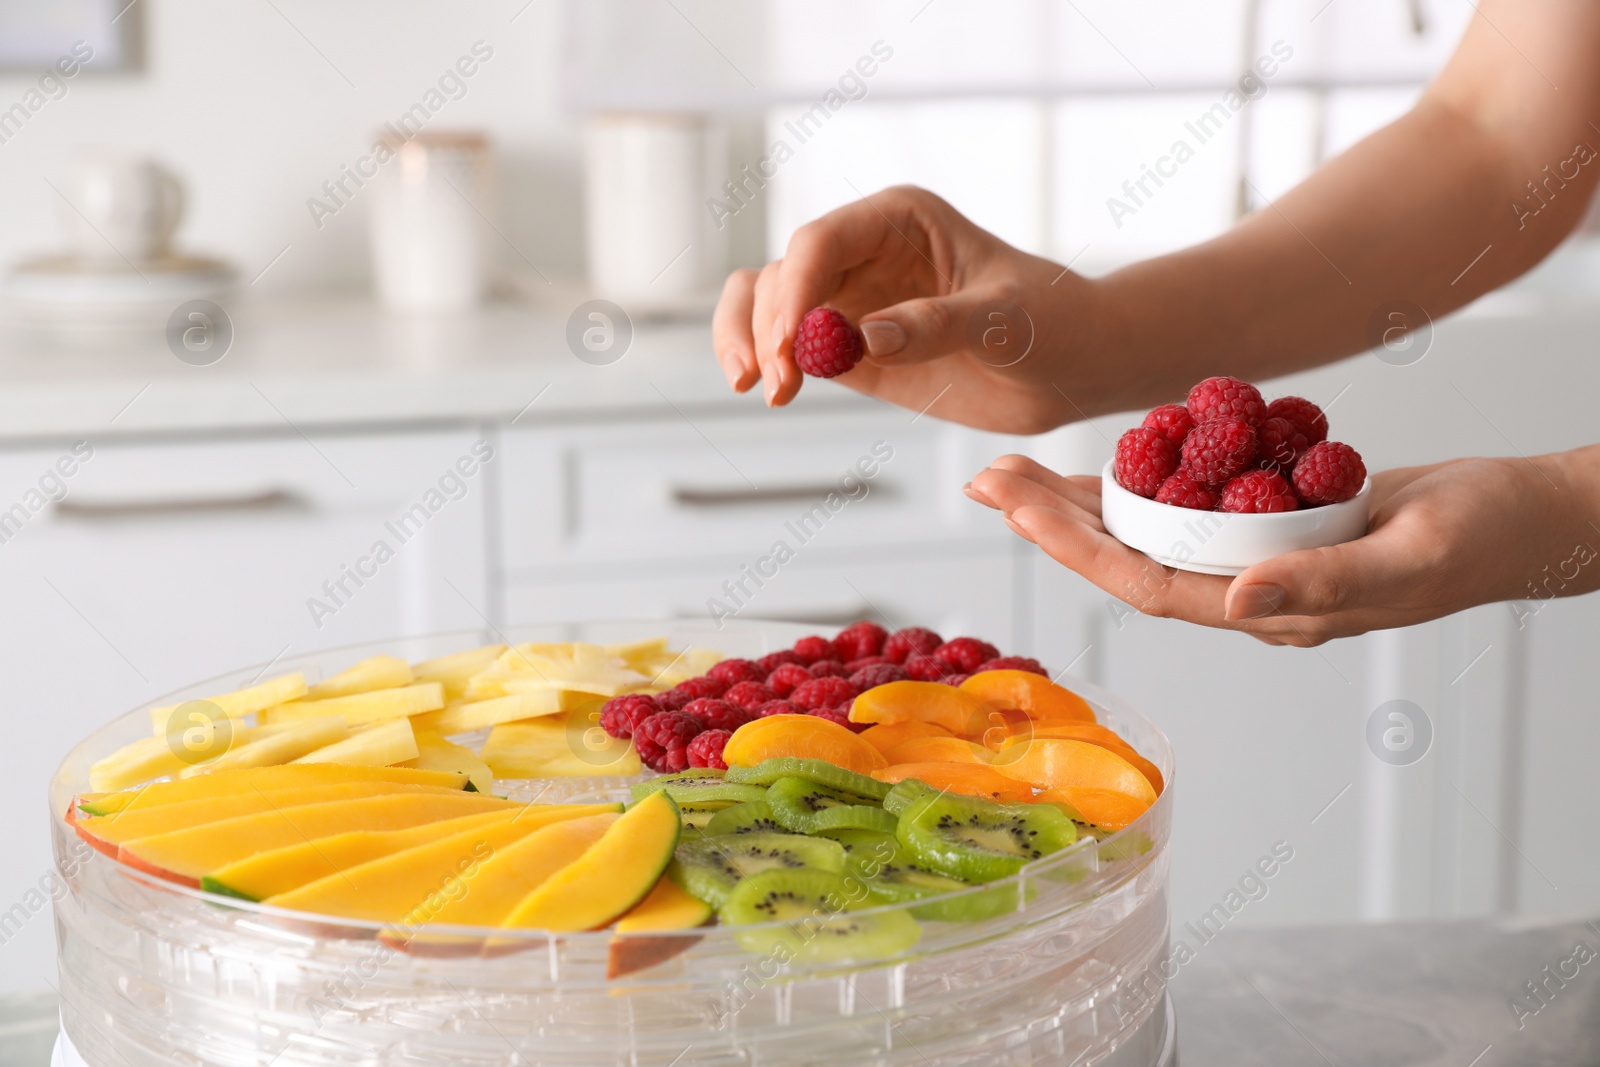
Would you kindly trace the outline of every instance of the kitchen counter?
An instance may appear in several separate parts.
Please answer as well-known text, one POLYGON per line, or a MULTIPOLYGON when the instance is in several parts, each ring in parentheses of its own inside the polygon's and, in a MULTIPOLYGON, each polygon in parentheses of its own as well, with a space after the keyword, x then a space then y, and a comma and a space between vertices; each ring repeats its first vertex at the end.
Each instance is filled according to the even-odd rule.
MULTIPOLYGON (((368 299, 338 295, 313 299, 224 302, 233 327, 233 344, 221 360, 209 366, 193 366, 176 358, 158 330, 58 329, 49 332, 12 322, 0 327, 0 442, 156 433, 251 432, 348 426, 517 420, 524 426, 533 410, 543 419, 605 417, 677 407, 682 411, 756 411, 763 406, 758 394, 732 395, 712 355, 708 322, 636 322, 628 352, 614 364, 594 365, 581 360, 567 347, 567 315, 548 308, 494 302, 471 314, 406 316, 385 313, 368 299)), ((859 407, 873 403, 840 386, 807 389, 796 406, 805 409, 859 407)))
POLYGON ((1307 929, 1227 930, 1199 950, 1172 982, 1182 1067, 1502 1067, 1593 1067, 1600 1062, 1600 920, 1546 921, 1496 919, 1307 929), (1543 1003, 1532 998, 1526 983, 1544 984, 1543 1003))

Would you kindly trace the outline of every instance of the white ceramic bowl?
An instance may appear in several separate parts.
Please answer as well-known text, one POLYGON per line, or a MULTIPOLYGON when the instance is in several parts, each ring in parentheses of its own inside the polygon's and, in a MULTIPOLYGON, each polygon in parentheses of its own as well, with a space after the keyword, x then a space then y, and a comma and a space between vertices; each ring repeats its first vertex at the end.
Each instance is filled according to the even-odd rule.
POLYGON ((1294 551, 1337 544, 1361 537, 1367 531, 1370 476, 1353 499, 1334 505, 1270 514, 1242 514, 1198 511, 1160 503, 1128 491, 1117 482, 1111 461, 1102 471, 1102 518, 1108 532, 1116 539, 1167 566, 1194 572, 1231 576, 1265 560, 1294 551))

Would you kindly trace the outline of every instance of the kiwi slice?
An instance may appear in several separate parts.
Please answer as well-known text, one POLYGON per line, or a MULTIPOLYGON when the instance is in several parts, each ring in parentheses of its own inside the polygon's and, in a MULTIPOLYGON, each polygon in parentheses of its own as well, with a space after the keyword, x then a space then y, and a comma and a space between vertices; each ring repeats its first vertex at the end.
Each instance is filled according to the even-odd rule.
POLYGON ((815 869, 768 870, 744 879, 732 891, 719 910, 719 920, 730 925, 769 924, 735 932, 740 943, 746 950, 785 961, 827 963, 882 959, 903 954, 918 942, 922 930, 903 909, 888 909, 862 914, 853 909, 872 906, 872 901, 843 874, 815 869))
POLYGON ((985 883, 1017 874, 1027 863, 1070 846, 1076 839, 1076 829, 1071 819, 1057 808, 1047 804, 1007 805, 955 794, 933 794, 914 801, 900 816, 897 832, 899 842, 919 867, 968 882, 985 883))
POLYGON ((926 869, 918 865, 894 836, 870 831, 836 831, 836 837, 847 849, 846 873, 860 879, 875 902, 887 904, 908 903, 931 897, 967 890, 977 890, 962 897, 917 905, 909 909, 912 916, 925 921, 975 922, 1017 910, 1018 904, 1018 886, 1014 883, 979 890, 973 884, 926 869))
POLYGON ((766 801, 774 820, 793 833, 814 834, 826 829, 860 829, 893 832, 897 822, 896 817, 874 803, 863 802, 861 797, 801 777, 784 777, 775 781, 766 791, 766 801))
POLYGON ((731 806, 717 813, 703 829, 707 835, 740 834, 755 832, 784 833, 785 829, 773 817, 770 808, 763 799, 731 806))
POLYGON ((725 781, 721 771, 707 768, 696 768, 677 774, 635 783, 630 787, 635 800, 641 800, 655 792, 664 791, 681 805, 685 802, 710 801, 723 801, 739 803, 763 799, 764 791, 759 786, 731 784, 725 781))
POLYGON ((747 834, 702 836, 679 846, 668 869, 669 876, 689 894, 714 907, 720 907, 737 883, 749 876, 771 870, 795 870, 806 868, 842 873, 845 862, 844 849, 838 842, 792 834, 755 831, 747 834))
POLYGON ((907 778, 893 785, 882 799, 882 806, 891 813, 899 816, 916 800, 926 796, 935 795, 940 791, 920 780, 907 778))
POLYGON ((704 832, 711 820, 723 811, 736 806, 733 801, 697 800, 678 802, 682 829, 704 832))
POLYGON ((853 772, 824 760, 792 757, 778 757, 761 762, 753 767, 729 767, 726 781, 766 786, 770 786, 782 778, 797 777, 869 800, 881 801, 889 791, 889 785, 864 775, 853 772))

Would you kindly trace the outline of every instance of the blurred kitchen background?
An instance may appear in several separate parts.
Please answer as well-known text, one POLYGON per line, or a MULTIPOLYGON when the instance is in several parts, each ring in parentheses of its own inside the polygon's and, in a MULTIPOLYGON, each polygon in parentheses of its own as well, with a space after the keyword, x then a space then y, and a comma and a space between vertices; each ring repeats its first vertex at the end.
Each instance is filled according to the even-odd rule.
MULTIPOLYGON (((1215 905, 1277 840, 1291 843, 1295 859, 1235 921, 1251 925, 1593 909, 1600 895, 1594 755, 1600 748, 1600 599, 1557 601, 1496 605, 1420 628, 1294 651, 1132 614, 1018 541, 959 487, 995 455, 1022 449, 1064 469, 1097 473, 1127 415, 1026 439, 975 433, 894 408, 817 381, 786 411, 728 393, 709 351, 708 312, 725 271, 775 256, 805 219, 895 182, 924 184, 1012 243, 1090 273, 1215 235, 1411 104, 1473 14, 1469 0, 884 0, 457 0, 451 4, 362 0, 10 0, 0 8, 0 602, 6 707, 0 756, 0 994, 17 996, 16 1033, 54 996, 44 783, 65 749, 98 725, 183 683, 286 654, 403 634, 575 619, 700 615, 877 441, 894 449, 880 476, 738 608, 741 616, 810 620, 823 632, 860 617, 979 635, 1116 690, 1159 721, 1179 752, 1174 922, 1215 905), (481 441, 494 457, 402 544, 385 532, 481 441), (1124 190, 1182 137, 1197 149, 1151 196, 1132 203, 1124 190), (372 578, 327 592, 383 538, 396 550, 372 578), (1368 739, 1398 708, 1415 740, 1398 755, 1368 739), (1232 89, 1244 99, 1200 141, 1187 129, 1232 89)), ((1585 232, 1515 287, 1371 353, 1267 387, 1317 399, 1375 469, 1466 454, 1532 454, 1593 440, 1600 250, 1585 232)))

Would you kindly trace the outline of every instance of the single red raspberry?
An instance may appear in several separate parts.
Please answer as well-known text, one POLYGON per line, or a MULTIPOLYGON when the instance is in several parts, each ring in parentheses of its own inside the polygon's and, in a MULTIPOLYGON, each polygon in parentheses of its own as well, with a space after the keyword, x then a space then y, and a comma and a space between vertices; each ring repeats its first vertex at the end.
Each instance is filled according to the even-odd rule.
POLYGON ((636 693, 622 695, 609 700, 601 707, 600 724, 607 734, 616 738, 629 738, 640 720, 663 710, 654 698, 647 694, 636 693))
POLYGON ((1255 385, 1236 378, 1220 376, 1205 379, 1191 389, 1185 405, 1198 425, 1217 418, 1242 415, 1252 427, 1259 425, 1267 413, 1267 406, 1255 385))
POLYGON ((874 655, 848 661, 845 665, 846 669, 852 674, 865 667, 886 664, 890 664, 889 660, 881 655, 874 655))
POLYGON ((883 654, 890 663, 903 664, 914 653, 930 656, 936 648, 943 643, 942 637, 933 631, 924 628, 913 627, 900 630, 889 636, 884 645, 883 654))
POLYGON ((1266 418, 1279 417, 1289 420, 1307 439, 1307 447, 1326 440, 1329 427, 1327 417, 1317 404, 1300 397, 1288 396, 1273 401, 1266 407, 1266 418))
POLYGON ((748 711, 752 711, 763 703, 779 698, 780 694, 765 684, 747 681, 738 683, 730 687, 721 699, 748 711))
POLYGON ((974 637, 956 637, 946 642, 934 651, 934 656, 945 663, 952 671, 970 673, 986 660, 997 658, 1000 653, 995 646, 974 637))
POLYGON ((693 716, 679 711, 663 711, 642 720, 635 729, 634 746, 645 765, 661 773, 675 773, 688 767, 687 745, 704 730, 703 724, 693 716))
POLYGON ((947 674, 938 681, 954 687, 958 687, 972 676, 969 673, 947 674))
POLYGON ((904 667, 910 679, 921 681, 940 681, 950 670, 949 666, 943 661, 931 655, 917 655, 907 660, 904 667))
POLYGON ((693 701, 684 708, 681 713, 691 716, 700 722, 703 728, 716 729, 735 730, 753 718, 753 714, 745 708, 722 699, 705 698, 693 701))
POLYGON ((833 308, 817 307, 808 312, 801 321, 794 346, 794 357, 801 371, 809 375, 821 378, 831 378, 852 369, 865 354, 862 336, 843 314, 833 308))
POLYGON ((864 723, 857 723, 850 721, 847 708, 820 708, 809 711, 810 716, 826 719, 859 734, 872 724, 864 723))
POLYGON ((689 743, 686 750, 690 767, 726 770, 728 766, 723 759, 722 752, 733 733, 723 729, 708 729, 697 736, 689 743))
POLYGON ((835 707, 849 704, 858 694, 857 688, 846 678, 824 677, 814 679, 796 688, 790 696, 792 702, 808 710, 813 710, 823 707, 835 707))
POLYGON ((1201 484, 1188 469, 1181 468, 1163 482, 1155 497, 1156 502, 1196 510, 1215 510, 1220 501, 1220 493, 1217 489, 1201 484))
POLYGON ((807 668, 798 664, 785 664, 775 669, 768 677, 766 686, 780 698, 786 697, 799 685, 810 680, 813 676, 807 668))
POLYGON ((1031 657, 1011 656, 1004 656, 991 659, 980 664, 972 673, 979 673, 995 670, 1019 670, 1037 674, 1046 677, 1050 676, 1049 671, 1037 660, 1031 657))
POLYGON ((706 676, 729 686, 745 681, 764 682, 770 671, 754 661, 747 659, 731 658, 720 661, 709 669, 706 676))
POLYGON ((849 680, 862 692, 877 686, 908 679, 909 675, 903 667, 885 662, 866 666, 853 671, 849 680))
POLYGON ((705 675, 687 679, 671 689, 656 696, 657 703, 665 710, 680 710, 692 700, 704 698, 720 698, 725 692, 728 684, 705 675))
POLYGON ((1291 487, 1280 473, 1270 470, 1250 470, 1231 480, 1223 489, 1220 511, 1239 513, 1271 513, 1298 510, 1299 503, 1291 487))
POLYGON ((1288 471, 1312 442, 1291 420, 1278 416, 1271 416, 1264 420, 1257 431, 1257 462, 1260 467, 1267 470, 1288 471))
POLYGON ((1200 424, 1188 436, 1182 450, 1182 463, 1199 483, 1219 488, 1249 467, 1255 459, 1255 432, 1244 416, 1234 415, 1211 420, 1200 424))
POLYGON ((845 662, 865 657, 879 655, 888 636, 887 630, 869 621, 861 621, 843 630, 833 640, 834 647, 845 662))
POLYGON ((819 661, 838 660, 838 654, 832 642, 826 638, 814 635, 800 638, 791 649, 800 663, 809 666, 819 661))
POLYGON ((1152 409, 1145 417, 1140 426, 1156 430, 1176 447, 1180 446, 1187 435, 1195 426, 1195 419, 1185 406, 1177 404, 1165 404, 1152 409))
POLYGON ((785 649, 770 653, 760 658, 756 661, 762 668, 770 672, 783 665, 790 664, 801 664, 801 659, 794 651, 785 649))
POLYGON ((833 677, 848 677, 849 671, 845 664, 836 660, 820 660, 810 666, 809 671, 812 678, 833 677))
POLYGON ((1348 445, 1338 442, 1324 441, 1310 447, 1296 464, 1293 473, 1294 489, 1303 503, 1314 506, 1338 503, 1352 498, 1359 492, 1366 479, 1367 471, 1360 455, 1348 445))
POLYGON ((1179 464, 1178 449, 1158 430, 1147 427, 1139 427, 1126 431, 1118 441, 1115 450, 1114 469, 1118 483, 1131 492, 1147 498, 1154 496, 1161 483, 1177 469, 1179 464))
POLYGON ((764 718, 772 715, 787 714, 794 714, 799 715, 806 714, 807 710, 790 701, 781 699, 767 702, 756 710, 756 718, 764 718))

